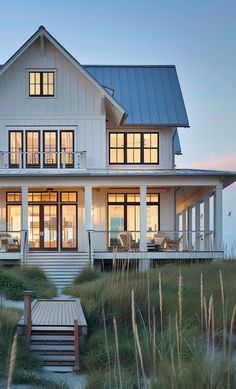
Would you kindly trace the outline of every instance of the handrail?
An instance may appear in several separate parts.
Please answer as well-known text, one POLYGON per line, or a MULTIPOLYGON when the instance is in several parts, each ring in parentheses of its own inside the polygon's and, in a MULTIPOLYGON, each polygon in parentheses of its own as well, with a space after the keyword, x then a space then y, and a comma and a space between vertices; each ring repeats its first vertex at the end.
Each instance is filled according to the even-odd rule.
POLYGON ((17 168, 15 169, 34 168, 36 167, 41 169, 57 167, 59 169, 69 168, 82 169, 86 169, 86 151, 69 151, 65 150, 59 151, 50 150, 46 151, 2 151, 0 149, 0 169, 17 168), (27 161, 29 157, 30 161, 27 161))

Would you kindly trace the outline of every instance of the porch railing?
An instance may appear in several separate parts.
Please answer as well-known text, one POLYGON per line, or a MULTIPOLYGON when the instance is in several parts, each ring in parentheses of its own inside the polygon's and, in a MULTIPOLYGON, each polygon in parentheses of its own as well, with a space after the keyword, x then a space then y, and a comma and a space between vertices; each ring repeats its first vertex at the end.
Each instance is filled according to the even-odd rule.
POLYGON ((86 169, 86 151, 53 151, 48 151, 37 152, 31 151, 0 151, 0 169, 4 169, 15 168, 13 169, 37 168, 41 169, 48 168, 53 168, 64 169, 68 168, 79 169, 86 169))
POLYGON ((20 252, 21 248, 22 232, 20 231, 0 231, 0 253, 2 252, 6 253, 7 252, 20 252))
MULTIPOLYGON (((205 231, 173 231, 163 230, 161 231, 147 231, 146 236, 147 250, 150 251, 212 251, 217 250, 217 245, 215 241, 215 233, 213 230, 205 231)), ((116 249, 119 251, 139 251, 140 243, 140 231, 122 231, 114 230, 108 231, 94 230, 92 237, 93 243, 93 250, 111 250, 116 249)))

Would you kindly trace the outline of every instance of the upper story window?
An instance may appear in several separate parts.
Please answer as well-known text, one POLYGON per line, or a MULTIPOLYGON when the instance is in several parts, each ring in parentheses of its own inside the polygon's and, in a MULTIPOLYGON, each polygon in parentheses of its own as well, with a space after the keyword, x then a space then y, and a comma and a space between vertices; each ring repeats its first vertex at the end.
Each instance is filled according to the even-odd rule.
POLYGON ((54 96, 55 85, 54 84, 55 79, 54 72, 43 72, 39 71, 33 72, 29 71, 29 96, 34 97, 41 97, 45 96, 52 97, 54 96))
POLYGON ((131 133, 109 133, 109 164, 159 164, 159 133, 150 132, 133 132, 131 133))

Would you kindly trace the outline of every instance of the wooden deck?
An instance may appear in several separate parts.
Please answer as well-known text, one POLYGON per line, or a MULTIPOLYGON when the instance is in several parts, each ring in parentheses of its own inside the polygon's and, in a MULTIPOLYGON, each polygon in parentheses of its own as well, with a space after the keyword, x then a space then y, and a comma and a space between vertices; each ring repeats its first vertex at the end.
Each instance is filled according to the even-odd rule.
MULTIPOLYGON (((79 299, 39 299, 33 301, 31 305, 31 324, 29 345, 29 349, 40 357, 44 366, 48 369, 60 371, 70 371, 74 366, 78 364, 79 358, 79 350, 84 342, 84 338, 87 334, 87 324, 80 301, 79 299)), ((17 328, 18 335, 25 335, 24 315, 19 322, 17 328)))

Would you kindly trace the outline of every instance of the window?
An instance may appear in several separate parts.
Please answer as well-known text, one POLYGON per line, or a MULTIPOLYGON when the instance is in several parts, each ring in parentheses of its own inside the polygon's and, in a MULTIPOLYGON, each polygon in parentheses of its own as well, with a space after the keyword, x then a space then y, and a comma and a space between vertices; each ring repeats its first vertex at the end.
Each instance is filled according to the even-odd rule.
POLYGON ((61 160, 61 165, 64 166, 73 166, 74 164, 74 133, 75 132, 67 130, 69 131, 61 131, 60 136, 60 142, 61 160))
POLYGON ((120 164, 124 163, 124 134, 118 133, 110 133, 110 163, 119 164, 120 162, 120 164))
POLYGON ((151 132, 152 133, 142 132, 138 133, 134 132, 135 133, 109 133, 109 164, 159 164, 159 134, 151 132))
MULTIPOLYGON (((137 243, 140 239, 140 194, 129 194, 108 194, 108 217, 109 239, 109 246, 117 246, 119 243, 119 236, 121 232, 126 231, 130 232, 132 235, 132 240, 137 243)), ((159 231, 159 194, 147 194, 147 232, 159 231)))
POLYGON ((37 97, 38 96, 54 96, 54 72, 29 72, 29 96, 37 97))
POLYGON ((44 166, 57 166, 57 131, 44 131, 43 135, 44 145, 44 166))
POLYGON ((38 131, 27 131, 26 134, 26 147, 27 153, 26 157, 27 161, 27 166, 34 167, 36 167, 40 165, 40 132, 38 131))
POLYGON ((22 131, 10 131, 9 134, 9 165, 12 167, 20 167, 20 165, 22 165, 22 140, 22 131))

